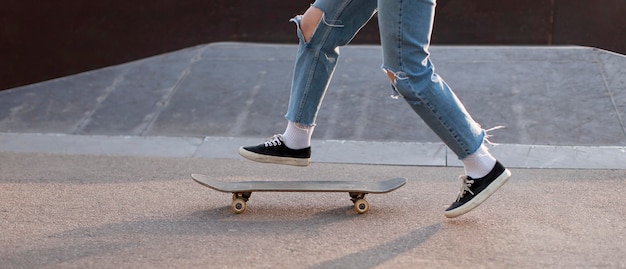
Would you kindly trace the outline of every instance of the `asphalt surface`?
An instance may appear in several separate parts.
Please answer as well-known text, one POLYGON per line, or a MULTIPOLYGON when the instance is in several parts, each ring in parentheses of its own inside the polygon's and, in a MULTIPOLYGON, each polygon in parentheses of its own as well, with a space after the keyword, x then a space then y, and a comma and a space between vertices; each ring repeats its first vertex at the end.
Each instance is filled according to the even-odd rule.
POLYGON ((507 184, 476 210, 455 219, 444 218, 443 211, 456 197, 462 167, 404 104, 388 98, 388 86, 380 70, 378 46, 345 47, 314 138, 313 164, 306 168, 251 163, 236 156, 237 146, 257 142, 284 129, 285 93, 295 46, 222 43, 200 46, 136 62, 0 92, 0 267, 8 268, 625 268, 626 230, 626 134, 623 121, 626 102, 625 56, 586 47, 433 47, 433 58, 440 72, 483 126, 507 125, 506 129, 494 132, 492 151, 514 174, 507 184), (201 173, 225 180, 377 180, 393 177, 407 177, 407 185, 392 193, 368 196, 371 210, 362 216, 354 212, 347 193, 253 193, 245 214, 235 215, 228 210, 232 196, 205 188, 191 180, 190 173, 201 173))
POLYGON ((499 192, 474 211, 455 219, 448 219, 441 213, 456 196, 461 168, 393 166, 315 163, 310 168, 294 168, 256 164, 241 160, 185 158, 123 157, 2 153, 0 163, 0 209, 2 236, 0 244, 0 262, 3 268, 331 268, 622 268, 626 266, 623 251, 626 247, 626 205, 623 198, 626 187, 623 170, 585 170, 513 169, 514 176, 499 192), (355 213, 346 193, 253 193, 245 213, 237 216, 229 211, 231 195, 213 191, 193 182, 189 176, 192 171, 234 181, 255 179, 268 180, 344 179, 377 180, 393 175, 410 178, 406 186, 389 194, 368 196, 371 210, 362 216, 355 213))

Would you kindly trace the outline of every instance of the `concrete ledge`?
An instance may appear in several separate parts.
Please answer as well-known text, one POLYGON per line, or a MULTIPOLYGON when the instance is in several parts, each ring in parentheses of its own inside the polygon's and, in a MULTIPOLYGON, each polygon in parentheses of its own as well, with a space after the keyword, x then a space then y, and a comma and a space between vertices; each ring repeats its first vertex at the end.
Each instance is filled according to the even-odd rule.
MULTIPOLYGON (((260 138, 220 137, 175 137, 131 136, 94 136, 55 134, 26 134, 0 133, 0 152, 13 152, 126 156, 141 156, 238 159, 237 149, 242 145, 252 145, 260 142, 260 138)), ((313 145, 314 153, 313 162, 391 165, 452 166, 461 166, 455 155, 441 143, 377 142, 326 140, 314 140, 313 145)), ((526 168, 593 169, 626 169, 626 147, 614 146, 560 146, 538 145, 501 144, 491 146, 491 150, 507 167, 526 168)))
POLYGON ((203 140, 199 138, 179 137, 152 137, 130 136, 92 136, 57 134, 22 134, 0 133, 0 152, 16 152, 39 153, 68 154, 138 156, 188 157, 193 155, 197 148, 202 145, 203 140))
MULTIPOLYGON (((500 144, 491 146, 492 153, 504 164, 509 167, 528 168, 576 169, 626 169, 626 147, 616 146, 562 146, 540 145, 500 144)), ((461 162, 455 159, 451 152, 448 149, 448 166, 461 166, 461 162)))

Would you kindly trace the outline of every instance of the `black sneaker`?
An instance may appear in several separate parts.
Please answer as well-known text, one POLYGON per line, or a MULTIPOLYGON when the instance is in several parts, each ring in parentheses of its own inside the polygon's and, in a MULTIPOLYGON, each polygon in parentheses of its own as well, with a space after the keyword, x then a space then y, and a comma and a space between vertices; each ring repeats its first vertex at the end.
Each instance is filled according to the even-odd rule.
POLYGON ((448 209, 445 210, 444 215, 449 218, 457 217, 466 213, 478 206, 488 198, 506 182, 511 175, 510 171, 502 166, 498 161, 489 174, 482 178, 478 179, 474 179, 468 176, 460 176, 459 178, 461 182, 461 189, 456 201, 451 204, 448 209))
POLYGON ((239 150, 239 154, 243 157, 253 161, 266 163, 283 164, 297 166, 307 166, 310 164, 311 148, 309 147, 302 149, 296 150, 288 148, 284 143, 284 139, 282 135, 278 134, 268 139, 262 144, 256 146, 240 147, 239 150))

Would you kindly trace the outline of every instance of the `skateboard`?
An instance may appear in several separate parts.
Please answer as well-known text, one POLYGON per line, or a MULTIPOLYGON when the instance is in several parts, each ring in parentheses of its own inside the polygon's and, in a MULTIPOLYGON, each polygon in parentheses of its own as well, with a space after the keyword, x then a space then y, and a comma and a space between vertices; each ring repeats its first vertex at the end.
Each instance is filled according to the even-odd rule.
POLYGON ((246 203, 253 192, 348 192, 354 205, 354 210, 360 214, 366 213, 369 209, 369 204, 365 198, 366 194, 378 194, 391 192, 403 186, 407 182, 407 178, 396 178, 380 181, 252 181, 230 182, 214 179, 202 174, 192 174, 191 176, 197 183, 221 192, 232 193, 232 203, 230 208, 232 212, 238 214, 243 213, 246 209, 246 203))

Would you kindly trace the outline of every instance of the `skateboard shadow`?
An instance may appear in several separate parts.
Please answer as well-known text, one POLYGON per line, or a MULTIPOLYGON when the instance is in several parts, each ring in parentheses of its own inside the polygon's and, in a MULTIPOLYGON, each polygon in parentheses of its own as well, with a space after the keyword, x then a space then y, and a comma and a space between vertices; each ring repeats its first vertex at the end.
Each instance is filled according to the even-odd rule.
POLYGON ((323 262, 308 268, 313 269, 344 268, 357 268, 361 269, 370 268, 374 268, 400 255, 416 248, 425 242, 438 232, 441 227, 440 222, 432 225, 420 228, 396 239, 380 245, 378 245, 357 253, 353 253, 336 259, 323 262))
MULTIPOLYGON (((215 235, 219 236, 226 235, 232 240, 240 238, 242 243, 251 236, 260 238, 270 236, 290 234, 296 234, 315 238, 331 224, 356 221, 367 221, 368 216, 355 213, 352 207, 347 206, 330 210, 292 215, 286 215, 282 212, 275 215, 249 214, 236 215, 231 213, 228 207, 221 207, 209 209, 192 210, 185 214, 163 218, 147 217, 143 219, 128 220, 94 226, 89 226, 72 229, 46 236, 46 244, 32 248, 15 251, 0 250, 1 261, 9 267, 35 268, 43 266, 53 266, 83 260, 97 259, 103 256, 125 256, 149 246, 161 244, 163 239, 182 242, 190 237, 207 238, 215 235)), ((317 265, 312 268, 322 268, 343 267, 347 264, 354 264, 361 268, 370 268, 416 247, 428 239, 439 230, 439 224, 417 230, 397 239, 376 247, 317 265)))
POLYGON ((355 212, 352 206, 348 206, 319 211, 315 208, 309 212, 304 211, 296 212, 281 208, 280 210, 269 207, 258 209, 258 215, 253 212, 247 212, 243 214, 233 214, 228 206, 207 210, 197 211, 193 213, 191 217, 198 219, 210 226, 213 233, 231 233, 236 230, 238 234, 245 235, 284 234, 296 233, 308 236, 314 236, 319 234, 320 229, 336 223, 356 220, 367 217, 366 215, 360 215, 355 212), (273 212, 276 214, 269 214, 273 212))

